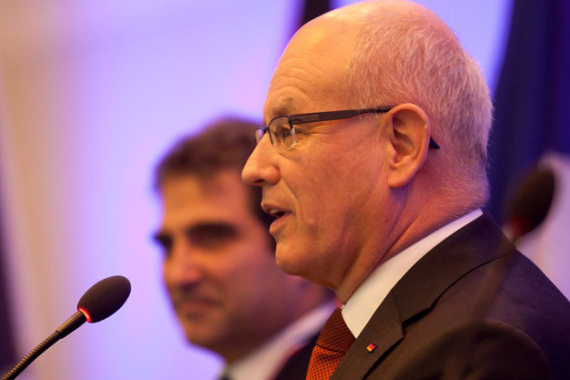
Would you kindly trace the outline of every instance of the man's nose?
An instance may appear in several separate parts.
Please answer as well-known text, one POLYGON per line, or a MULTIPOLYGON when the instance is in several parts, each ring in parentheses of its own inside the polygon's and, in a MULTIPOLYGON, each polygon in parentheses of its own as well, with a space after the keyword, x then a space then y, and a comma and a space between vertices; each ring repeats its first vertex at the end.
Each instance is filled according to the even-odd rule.
POLYGON ((164 260, 164 276, 167 283, 181 285, 191 285, 200 281, 203 276, 203 269, 197 259, 197 253, 193 252, 190 244, 186 244, 175 244, 169 257, 164 260))
POLYGON ((259 186, 266 184, 276 184, 279 180, 279 171, 274 161, 276 153, 272 145, 267 132, 258 143, 248 159, 242 171, 242 178, 245 183, 250 185, 259 186))

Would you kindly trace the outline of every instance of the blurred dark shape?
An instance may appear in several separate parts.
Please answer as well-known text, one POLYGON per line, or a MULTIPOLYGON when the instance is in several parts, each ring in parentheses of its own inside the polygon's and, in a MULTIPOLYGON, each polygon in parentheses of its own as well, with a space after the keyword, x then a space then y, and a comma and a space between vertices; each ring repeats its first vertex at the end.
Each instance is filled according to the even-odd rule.
POLYGON ((550 209, 554 197, 555 185, 555 177, 553 171, 547 168, 536 168, 526 175, 522 181, 515 182, 512 190, 507 192, 511 197, 506 204, 505 211, 505 217, 506 223, 512 231, 509 232, 514 236, 522 236, 538 227, 545 219, 550 209))
POLYGON ((298 29, 305 24, 315 18, 331 10, 330 4, 330 0, 305 0, 304 3, 302 17, 299 24, 297 28, 298 29))
POLYGON ((563 0, 542 1, 526 0, 514 0, 510 34, 498 85, 495 96, 495 121, 489 148, 491 196, 488 209, 498 220, 501 216, 501 205, 505 203, 504 196, 508 185, 521 170, 535 163, 547 150, 563 153, 570 153, 570 127, 567 120, 567 111, 570 107, 570 31, 570 2, 563 0))

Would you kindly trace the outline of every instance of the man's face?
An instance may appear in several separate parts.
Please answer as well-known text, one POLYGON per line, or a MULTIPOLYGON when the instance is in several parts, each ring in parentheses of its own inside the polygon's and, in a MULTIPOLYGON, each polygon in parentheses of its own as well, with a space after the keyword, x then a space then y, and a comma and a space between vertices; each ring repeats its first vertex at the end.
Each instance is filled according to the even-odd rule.
MULTIPOLYGON (((277 241, 276 258, 280 267, 289 273, 296 274, 331 288, 339 293, 344 281, 360 281, 377 259, 377 251, 383 247, 369 247, 369 237, 383 228, 386 216, 381 210, 389 200, 385 178, 385 166, 382 155, 386 147, 377 118, 353 119, 298 126, 298 144, 284 153, 277 153, 272 147, 269 136, 264 136, 246 164, 242 176, 247 183, 263 187, 263 209, 278 216, 269 231, 277 241)), ((265 122, 277 116, 348 109, 350 105, 345 96, 344 69, 348 63, 355 31, 337 25, 328 31, 318 30, 313 34, 310 26, 295 37, 284 54, 274 75, 265 104, 265 122)))
POLYGON ((221 173, 206 181, 193 176, 173 177, 167 179, 161 189, 164 211, 162 225, 155 238, 164 248, 164 280, 175 311, 190 342, 219 353, 228 361, 237 359, 263 342, 289 322, 291 303, 301 296, 298 284, 302 280, 284 274, 276 265, 266 228, 252 212, 247 187, 241 180, 238 172, 229 171, 221 173))

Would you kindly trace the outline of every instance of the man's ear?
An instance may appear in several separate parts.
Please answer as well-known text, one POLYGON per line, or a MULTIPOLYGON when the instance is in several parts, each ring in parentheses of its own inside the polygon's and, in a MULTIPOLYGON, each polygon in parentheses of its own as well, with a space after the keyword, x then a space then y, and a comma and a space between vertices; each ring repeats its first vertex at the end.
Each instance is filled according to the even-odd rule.
POLYGON ((405 103, 395 107, 385 115, 384 121, 390 147, 387 159, 389 167, 388 184, 391 188, 398 188, 406 185, 413 179, 415 175, 422 167, 428 154, 431 129, 429 118, 422 108, 410 103, 405 103))

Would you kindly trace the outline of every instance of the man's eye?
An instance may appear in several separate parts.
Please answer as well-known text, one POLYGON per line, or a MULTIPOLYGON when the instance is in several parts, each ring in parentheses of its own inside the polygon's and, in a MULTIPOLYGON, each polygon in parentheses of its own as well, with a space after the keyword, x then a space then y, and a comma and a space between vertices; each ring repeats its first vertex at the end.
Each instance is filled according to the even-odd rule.
POLYGON ((211 249, 219 247, 232 241, 235 239, 238 233, 234 226, 225 224, 215 224, 211 225, 196 226, 187 232, 187 237, 192 243, 201 247, 211 249))
POLYGON ((288 124, 282 126, 278 126, 274 131, 274 136, 278 143, 284 146, 288 147, 292 145, 293 143, 293 133, 288 124))
POLYGON ((291 129, 287 126, 280 126, 276 128, 275 133, 276 137, 280 140, 283 141, 291 137, 291 129))
POLYGON ((304 127, 294 126, 296 136, 297 135, 307 134, 307 128, 304 127))

